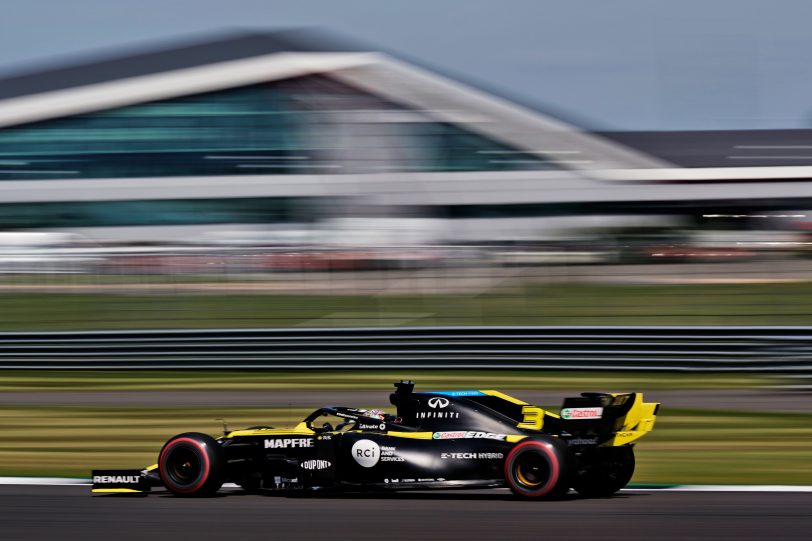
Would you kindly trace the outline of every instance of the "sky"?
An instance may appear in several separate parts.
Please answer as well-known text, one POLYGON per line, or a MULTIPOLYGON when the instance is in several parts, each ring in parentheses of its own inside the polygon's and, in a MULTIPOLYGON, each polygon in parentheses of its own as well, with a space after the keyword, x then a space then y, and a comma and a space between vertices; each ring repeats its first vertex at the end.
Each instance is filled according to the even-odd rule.
POLYGON ((322 27, 397 52, 447 73, 491 87, 597 129, 644 130, 812 128, 812 0, 207 0, 0 0, 0 74, 9 74, 158 42, 230 29, 270 30, 303 27, 322 27))

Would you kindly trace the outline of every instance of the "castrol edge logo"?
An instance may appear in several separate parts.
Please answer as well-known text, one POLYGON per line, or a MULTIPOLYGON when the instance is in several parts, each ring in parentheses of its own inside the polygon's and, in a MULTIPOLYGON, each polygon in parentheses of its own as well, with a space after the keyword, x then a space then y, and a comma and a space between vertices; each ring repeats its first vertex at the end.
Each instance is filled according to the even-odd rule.
POLYGON ((590 407, 588 408, 565 408, 561 410, 561 418, 568 420, 593 419, 602 419, 603 407, 590 407))

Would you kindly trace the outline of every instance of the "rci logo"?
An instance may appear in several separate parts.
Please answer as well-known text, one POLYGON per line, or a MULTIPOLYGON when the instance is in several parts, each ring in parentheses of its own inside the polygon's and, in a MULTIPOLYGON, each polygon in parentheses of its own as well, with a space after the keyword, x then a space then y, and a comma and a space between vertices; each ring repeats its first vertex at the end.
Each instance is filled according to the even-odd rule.
POLYGON ((380 456, 380 447, 376 442, 367 439, 363 439, 354 443, 351 449, 351 453, 354 460, 363 467, 370 468, 374 466, 378 463, 380 456))
POLYGON ((433 408, 439 408, 441 409, 446 407, 449 405, 449 401, 447 398, 439 397, 433 397, 428 400, 428 405, 433 408))

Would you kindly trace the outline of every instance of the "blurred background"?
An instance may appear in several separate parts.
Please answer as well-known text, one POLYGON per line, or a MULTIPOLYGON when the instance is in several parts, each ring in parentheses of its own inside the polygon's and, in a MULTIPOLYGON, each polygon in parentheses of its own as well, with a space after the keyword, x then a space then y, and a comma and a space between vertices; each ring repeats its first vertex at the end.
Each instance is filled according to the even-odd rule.
POLYGON ((15 2, 0 25, 0 383, 4 427, 13 437, 0 444, 0 474, 85 476, 90 466, 133 466, 151 460, 165 438, 190 428, 216 433, 222 412, 247 424, 293 421, 305 390, 346 392, 333 398, 384 405, 390 381, 403 377, 449 387, 503 385, 553 406, 567 390, 641 390, 672 399, 662 411, 661 429, 641 444, 639 482, 812 483, 808 330, 812 320, 812 185, 811 77, 806 67, 810 6, 786 1, 782 10, 759 2, 612 2, 612 6, 528 1, 459 3, 441 8, 434 3, 318 2, 306 7, 251 1, 199 2, 69 3, 15 2), (390 356, 392 348, 348 353, 319 333, 330 328, 363 344, 380 338, 350 333, 383 328, 404 332, 408 355, 390 356), (556 327, 470 350, 478 337, 447 329, 456 326, 499 327, 556 327), (757 411, 782 412, 782 424, 765 428, 757 411), (228 329, 279 329, 261 336, 226 333, 228 329), (171 347, 158 347, 168 329, 181 329, 171 347), (660 326, 708 327, 674 336, 660 326), (714 437, 733 420, 737 423, 724 442, 714 437), (296 349, 297 335, 313 340, 313 348, 296 349), (762 446, 731 455, 731 449, 756 441, 762 446), (149 330, 139 336, 98 332, 149 330), (55 416, 64 428, 53 442, 55 416), (110 429, 125 440, 111 446, 110 429))

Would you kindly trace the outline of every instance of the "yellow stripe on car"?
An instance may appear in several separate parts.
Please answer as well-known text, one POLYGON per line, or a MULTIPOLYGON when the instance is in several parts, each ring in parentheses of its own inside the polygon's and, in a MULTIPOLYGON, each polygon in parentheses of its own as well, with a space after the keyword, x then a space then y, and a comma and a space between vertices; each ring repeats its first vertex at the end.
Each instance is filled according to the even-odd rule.
POLYGON ((385 435, 402 438, 409 439, 420 439, 429 440, 433 439, 433 432, 393 432, 389 431, 385 435))
POLYGON ((653 429, 656 419, 656 412, 660 403, 649 403, 643 402, 643 397, 642 393, 636 393, 633 404, 626 415, 622 418, 622 425, 613 438, 600 445, 605 447, 620 446, 630 443, 642 437, 653 429))
POLYGON ((265 428, 245 430, 238 430, 230 432, 229 434, 224 437, 229 438, 247 436, 265 436, 288 435, 315 435, 314 431, 307 427, 306 423, 302 422, 292 429, 279 429, 265 428))
POLYGON ((495 390, 479 390, 484 394, 502 399, 515 404, 520 405, 527 405, 528 403, 516 398, 495 390))

